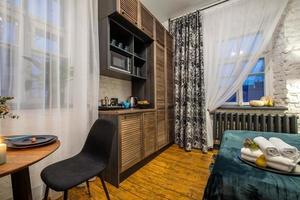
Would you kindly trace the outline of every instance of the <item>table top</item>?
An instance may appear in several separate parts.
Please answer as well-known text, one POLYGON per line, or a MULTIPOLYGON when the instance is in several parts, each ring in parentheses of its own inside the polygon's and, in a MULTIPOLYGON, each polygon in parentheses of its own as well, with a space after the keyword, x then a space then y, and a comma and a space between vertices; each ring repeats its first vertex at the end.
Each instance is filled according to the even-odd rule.
POLYGON ((286 142, 300 149, 300 134, 290 134, 266 132, 242 131, 226 131, 223 137, 221 146, 205 191, 204 200, 213 199, 219 199, 220 197, 225 200, 230 199, 239 199, 248 200, 257 199, 274 200, 291 199, 295 200, 300 199, 299 191, 300 191, 300 176, 289 176, 266 171, 256 168, 246 164, 239 159, 240 151, 243 145, 243 141, 247 138, 253 138, 259 136, 264 136, 265 138, 276 137, 280 138, 286 142))
POLYGON ((148 112, 152 112, 157 110, 153 108, 145 109, 132 108, 130 109, 125 109, 111 110, 107 110, 99 111, 99 114, 102 115, 115 115, 130 114, 139 113, 148 112))
POLYGON ((0 177, 2 177, 13 173, 23 169, 31 165, 32 165, 48 156, 58 149, 60 145, 60 141, 55 141, 57 142, 44 146, 25 149, 12 149, 8 148, 7 153, 7 161, 4 165, 0 165, 0 177))

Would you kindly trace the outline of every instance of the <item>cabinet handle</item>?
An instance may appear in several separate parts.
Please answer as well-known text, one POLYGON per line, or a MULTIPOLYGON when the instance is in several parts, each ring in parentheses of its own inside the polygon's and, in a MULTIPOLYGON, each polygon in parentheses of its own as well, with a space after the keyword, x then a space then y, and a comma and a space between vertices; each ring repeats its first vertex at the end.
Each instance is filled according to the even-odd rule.
POLYGON ((124 15, 126 13, 123 11, 120 13, 124 15))

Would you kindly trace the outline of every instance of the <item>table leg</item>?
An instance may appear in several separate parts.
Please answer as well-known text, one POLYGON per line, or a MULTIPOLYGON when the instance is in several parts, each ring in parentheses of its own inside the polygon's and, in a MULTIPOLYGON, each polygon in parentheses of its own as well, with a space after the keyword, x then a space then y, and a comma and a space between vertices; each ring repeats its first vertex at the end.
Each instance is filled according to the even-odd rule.
POLYGON ((13 190, 13 194, 14 200, 32 200, 32 195, 30 179, 29 172, 29 168, 27 167, 20 171, 11 174, 12 186, 13 190))

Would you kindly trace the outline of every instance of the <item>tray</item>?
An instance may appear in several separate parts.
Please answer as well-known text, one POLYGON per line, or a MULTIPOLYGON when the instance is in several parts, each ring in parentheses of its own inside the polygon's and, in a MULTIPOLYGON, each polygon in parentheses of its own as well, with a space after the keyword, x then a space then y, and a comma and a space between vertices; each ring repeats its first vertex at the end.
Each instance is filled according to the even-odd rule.
POLYGON ((19 149, 23 149, 37 147, 46 145, 50 144, 58 140, 57 136, 49 135, 34 135, 36 136, 31 136, 25 137, 17 140, 9 141, 11 140, 6 140, 5 143, 6 143, 8 148, 19 149), (32 143, 30 139, 33 137, 36 137, 37 141, 33 143, 32 143))
POLYGON ((300 176, 300 165, 297 164, 295 168, 292 172, 288 172, 282 171, 267 167, 266 168, 258 166, 254 163, 251 162, 244 159, 239 155, 238 158, 243 162, 253 167, 266 171, 279 174, 283 175, 292 176, 300 176), (297 171, 294 170, 297 169, 297 171))

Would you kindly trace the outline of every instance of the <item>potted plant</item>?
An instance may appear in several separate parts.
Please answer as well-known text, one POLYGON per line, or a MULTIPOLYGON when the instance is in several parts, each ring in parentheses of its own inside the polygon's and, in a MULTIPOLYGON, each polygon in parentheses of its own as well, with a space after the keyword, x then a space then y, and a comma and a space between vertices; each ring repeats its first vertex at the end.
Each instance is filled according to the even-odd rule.
POLYGON ((17 119, 18 117, 18 116, 10 112, 10 108, 9 107, 7 104, 7 102, 12 100, 15 98, 13 97, 8 97, 0 96, 0 119, 4 119, 8 117, 8 118, 17 119))

